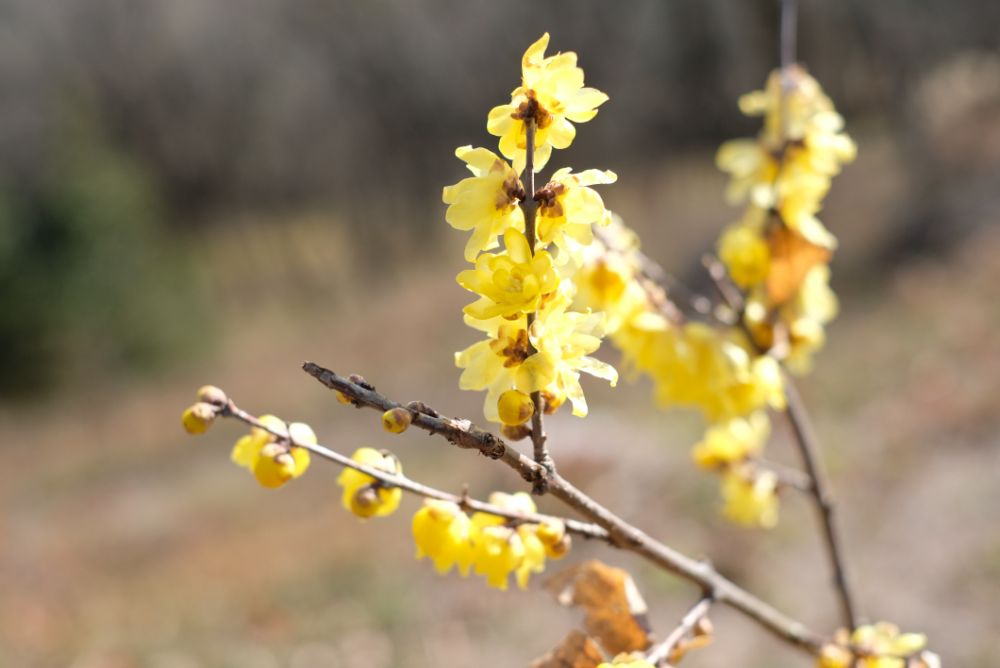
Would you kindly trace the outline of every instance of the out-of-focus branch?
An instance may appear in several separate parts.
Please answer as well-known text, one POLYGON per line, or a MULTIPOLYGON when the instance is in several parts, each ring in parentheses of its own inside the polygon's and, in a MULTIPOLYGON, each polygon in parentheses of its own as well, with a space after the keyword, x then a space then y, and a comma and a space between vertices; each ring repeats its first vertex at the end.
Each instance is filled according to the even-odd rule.
MULTIPOLYGON (((472 425, 469 421, 443 417, 436 411, 417 401, 405 406, 414 413, 411 425, 442 436, 459 447, 475 449, 492 458, 501 460, 530 482, 543 478, 551 494, 608 532, 608 542, 613 546, 636 553, 665 570, 698 585, 706 595, 741 612, 778 637, 796 647, 815 654, 823 646, 824 638, 721 575, 707 562, 693 559, 660 542, 629 523, 578 489, 557 473, 549 470, 510 447, 501 439, 472 425)), ((402 405, 376 392, 373 386, 361 379, 350 380, 311 362, 302 365, 305 371, 327 387, 341 393, 358 406, 385 411, 402 405)))
POLYGON ((684 314, 670 295, 681 296, 693 313, 703 317, 713 317, 712 302, 690 288, 679 279, 668 272, 658 263, 638 249, 627 249, 619 247, 605 230, 595 227, 594 236, 608 251, 626 256, 638 265, 639 279, 650 300, 663 316, 673 323, 683 322, 685 318, 684 314))
POLYGON ((795 385, 790 376, 785 373, 785 391, 787 402, 786 414, 803 461, 804 468, 812 483, 811 490, 821 522, 823 536, 833 572, 834 583, 843 621, 849 630, 857 628, 857 615, 847 576, 842 541, 835 519, 835 507, 832 497, 828 480, 819 460, 819 446, 807 412, 795 385))
POLYGON ((666 664, 674 650, 686 635, 691 634, 698 622, 706 616, 715 600, 710 596, 705 596, 689 609, 682 619, 680 623, 664 640, 649 651, 646 658, 649 663, 658 667, 666 664))
POLYGON ((468 511, 482 512, 501 517, 515 523, 563 523, 567 532, 587 538, 609 541, 609 532, 596 524, 544 514, 516 512, 472 498, 466 494, 456 495, 419 483, 404 476, 395 474, 358 462, 353 459, 319 444, 300 443, 293 441, 287 433, 276 430, 240 408, 231 400, 217 411, 220 416, 233 418, 272 434, 291 446, 303 449, 346 468, 354 469, 377 480, 386 487, 394 487, 421 497, 451 502, 468 511))

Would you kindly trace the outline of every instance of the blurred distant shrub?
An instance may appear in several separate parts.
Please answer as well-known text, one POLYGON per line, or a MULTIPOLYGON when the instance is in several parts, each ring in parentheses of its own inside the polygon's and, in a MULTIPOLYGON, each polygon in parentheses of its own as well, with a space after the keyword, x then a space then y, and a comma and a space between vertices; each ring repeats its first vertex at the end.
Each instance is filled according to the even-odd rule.
POLYGON ((31 394, 51 387, 58 381, 73 380, 100 370, 130 368, 147 369, 164 363, 190 339, 183 322, 195 302, 181 257, 164 238, 159 223, 162 209, 154 185, 141 166, 106 143, 92 124, 77 120, 52 148, 51 167, 41 178, 30 183, 5 183, 0 190, 0 304, 0 369, 0 395, 31 394))

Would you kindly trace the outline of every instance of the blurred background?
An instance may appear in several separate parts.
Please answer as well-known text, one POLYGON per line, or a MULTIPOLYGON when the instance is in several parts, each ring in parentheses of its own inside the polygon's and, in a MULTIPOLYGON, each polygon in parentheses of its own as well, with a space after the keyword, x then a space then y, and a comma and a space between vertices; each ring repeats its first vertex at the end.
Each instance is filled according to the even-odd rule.
MULTIPOLYGON (((442 577, 412 558, 408 506, 392 518, 363 524, 339 509, 334 469, 317 462, 308 476, 278 492, 265 490, 228 462, 228 448, 243 430, 225 422, 197 441, 182 435, 178 417, 201 383, 222 385, 245 409, 311 422, 323 442, 348 453, 361 445, 394 448, 411 476, 456 492, 465 481, 477 497, 520 484, 510 472, 417 435, 387 436, 374 412, 347 410, 297 368, 305 358, 366 377, 395 399, 420 399, 452 415, 480 416, 481 396, 458 392, 451 354, 476 339, 459 318, 468 297, 455 283, 465 237, 444 224, 440 189, 464 176, 453 148, 469 143, 495 147, 484 118, 518 83, 520 54, 546 29, 554 49, 578 51, 588 82, 612 98, 552 165, 616 170, 620 183, 602 190, 606 203, 642 234, 646 251, 693 285, 704 286, 697 263, 723 226, 739 214, 721 201, 725 178, 712 165, 719 142, 758 130, 735 106, 738 95, 760 86, 777 59, 777 4, 770 0, 391 2, 383 0, 170 0, 0 0, 0 476, 0 666, 93 668, 525 666, 580 623, 579 611, 557 609, 536 580, 528 592, 495 593, 478 580, 442 577)), ((835 184, 821 218, 842 239, 833 276, 843 307, 813 374, 800 385, 826 447, 860 606, 869 616, 927 632, 949 665, 989 666, 1000 652, 1000 435, 1000 3, 984 1, 801 1, 799 55, 842 111, 861 153, 835 184)), ((655 412, 645 383, 614 390, 587 384, 592 413, 585 422, 561 414, 550 421, 550 442, 566 476, 689 555, 710 557, 721 570, 819 629, 833 628, 835 608, 811 509, 802 498, 785 498, 780 528, 763 534, 727 526, 716 514, 716 480, 695 471, 687 453, 701 427, 694 415, 655 412)), ((714 616, 719 640, 684 665, 804 666, 808 661, 721 608, 714 616)), ((570 562, 597 555, 634 572, 661 638, 698 593, 626 555, 578 545, 570 562)), ((770 456, 796 462, 779 428, 770 456)))

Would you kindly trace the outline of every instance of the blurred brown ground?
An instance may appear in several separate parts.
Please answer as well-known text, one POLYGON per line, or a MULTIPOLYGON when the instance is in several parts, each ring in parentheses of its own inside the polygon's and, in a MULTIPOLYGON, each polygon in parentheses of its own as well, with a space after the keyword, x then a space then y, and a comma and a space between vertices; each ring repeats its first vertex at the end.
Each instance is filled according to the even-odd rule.
MULTIPOLYGON (((477 579, 443 578, 413 558, 408 522, 413 500, 391 519, 362 523, 340 510, 334 469, 317 461, 307 477, 277 492, 265 490, 228 462, 228 448, 242 430, 225 422, 197 441, 182 435, 177 418, 199 384, 220 384, 248 410, 310 422, 326 445, 348 452, 363 444, 393 448, 411 476, 456 491, 467 481, 476 496, 520 485, 509 471, 420 434, 386 435, 375 413, 346 408, 297 369, 305 358, 365 376, 387 394, 477 419, 482 397, 458 391, 451 353, 475 339, 460 321, 461 235, 445 226, 438 188, 462 176, 452 148, 461 143, 492 145, 481 119, 515 82, 518 53, 536 36, 496 29, 510 8, 429 3, 419 10, 380 3, 249 3, 226 39, 226 11, 188 2, 139 10, 94 0, 74 14, 54 3, 6 2, 10 26, 42 26, 40 43, 63 36, 62 51, 19 50, 13 33, 1 83, 22 93, 0 121, 4 186, 11 193, 51 167, 32 141, 30 109, 47 109, 53 69, 82 87, 114 149, 135 158, 158 185, 165 242, 185 258, 183 276, 206 309, 164 311, 196 340, 153 371, 114 366, 87 344, 61 364, 56 388, 0 403, 0 666, 99 668, 517 666, 541 654, 580 621, 577 612, 557 609, 536 578, 528 592, 495 593, 477 579), (465 86, 454 124, 441 122, 442 78, 465 86), (262 89, 239 78, 255 71, 268 84, 262 89), (215 88, 236 81, 231 102, 215 88), (233 118, 250 124, 218 136, 233 118), (270 53, 276 70, 262 75, 270 53)), ((843 242, 833 270, 843 309, 813 374, 800 384, 818 426, 837 493, 860 607, 867 615, 926 632, 949 666, 991 666, 1000 652, 1000 492, 1000 224, 1000 57, 977 28, 996 7, 974 3, 944 21, 934 3, 907 16, 903 3, 833 5, 803 1, 803 58, 843 108, 860 158, 837 180, 822 217, 843 242), (943 35, 926 38, 937 19, 943 35)), ((696 285, 696 260, 735 213, 721 202, 724 180, 711 163, 718 139, 754 131, 736 115, 734 96, 761 83, 771 62, 770 4, 717 1, 662 10, 652 3, 572 14, 567 3, 546 4, 540 24, 553 28, 555 48, 578 51, 590 82, 614 95, 558 164, 614 167, 621 181, 603 190, 607 203, 642 233, 647 251, 696 285), (673 46, 659 48, 657 21, 667 21, 673 46)), ((715 481, 695 470, 687 453, 700 428, 694 416, 654 411, 644 382, 612 390, 590 383, 591 417, 551 419, 551 442, 564 474, 625 516, 693 556, 708 556, 726 573, 818 628, 832 627, 834 606, 811 510, 802 498, 784 498, 780 528, 768 533, 740 531, 717 518, 715 481)), ((733 613, 717 611, 717 644, 687 659, 683 665, 779 668, 809 663, 733 613)), ((578 543, 569 561, 599 556, 633 571, 650 605, 654 629, 665 634, 697 592, 627 555, 578 543)), ((796 461, 780 430, 769 450, 777 460, 796 461)))

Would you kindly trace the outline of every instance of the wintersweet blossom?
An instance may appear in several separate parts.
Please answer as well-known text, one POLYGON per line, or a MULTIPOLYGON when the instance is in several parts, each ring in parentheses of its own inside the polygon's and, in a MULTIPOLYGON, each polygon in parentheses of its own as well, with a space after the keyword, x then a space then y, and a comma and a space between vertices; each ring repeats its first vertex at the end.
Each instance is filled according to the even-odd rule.
POLYGON ((875 624, 858 627, 849 635, 843 628, 837 635, 836 642, 825 645, 822 649, 817 664, 819 668, 905 668, 909 666, 919 666, 923 668, 940 668, 941 664, 938 655, 923 650, 927 642, 926 635, 918 633, 901 633, 896 625, 885 622, 879 622, 875 624))
POLYGON ((777 477, 772 471, 735 468, 729 468, 723 475, 722 483, 723 513, 730 520, 738 524, 768 528, 774 527, 778 520, 777 477))
POLYGON ((269 488, 280 487, 290 480, 301 476, 310 466, 310 455, 307 449, 292 446, 289 439, 296 444, 315 445, 317 441, 316 435, 310 427, 303 423, 293 423, 286 425, 284 421, 272 415, 263 415, 258 420, 265 428, 253 426, 250 433, 238 439, 231 452, 231 458, 234 463, 251 471, 262 486, 269 488))
POLYGON ((468 574, 473 558, 471 532, 472 527, 470 519, 458 505, 447 501, 428 499, 413 517, 412 532, 417 548, 416 558, 429 557, 434 563, 435 568, 440 574, 445 574, 457 565, 462 574, 468 574))
POLYGON ((746 417, 735 417, 725 422, 712 425, 708 428, 702 440, 693 447, 692 456, 697 464, 702 468, 713 469, 740 463, 749 457, 760 453, 770 433, 770 422, 765 411, 757 411, 746 417))
POLYGON ((465 313, 476 319, 487 320, 498 316, 508 318, 538 310, 542 301, 559 287, 559 277, 550 254, 543 250, 532 256, 528 242, 523 233, 510 229, 504 235, 505 252, 497 254, 486 253, 478 257, 475 269, 462 271, 457 277, 457 282, 464 288, 480 295, 480 300, 464 308, 465 313))
POLYGON ((600 195, 590 186, 614 183, 618 178, 613 172, 593 169, 575 174, 567 167, 556 171, 549 182, 536 193, 535 198, 538 202, 536 224, 538 239, 543 246, 554 245, 559 251, 557 258, 561 265, 570 259, 579 260, 583 250, 593 242, 592 225, 607 225, 612 219, 600 195))
MULTIPOLYGON (((345 468, 338 477, 337 482, 342 488, 342 504, 345 509, 362 518, 387 516, 397 510, 402 497, 402 489, 386 486, 375 478, 352 468, 345 468)), ((392 454, 370 448, 364 447, 356 450, 352 456, 353 461, 399 476, 403 472, 399 460, 392 454)))
POLYGON ((509 229, 524 230, 523 213, 518 204, 524 197, 524 191, 516 173, 507 162, 487 149, 464 146, 456 149, 456 156, 465 162, 473 175, 444 188, 442 199, 448 206, 445 219, 453 228, 464 231, 473 230, 465 248, 465 260, 472 262, 481 251, 498 247, 497 239, 509 229))
POLYGON ((526 123, 533 120, 536 128, 534 146, 534 171, 540 171, 548 161, 553 148, 563 149, 569 146, 575 137, 576 130, 573 124, 589 121, 597 114, 597 108, 609 98, 606 94, 593 88, 584 87, 584 72, 577 65, 577 55, 572 52, 560 53, 545 58, 544 54, 549 42, 549 33, 545 34, 528 48, 522 58, 522 83, 511 93, 511 103, 494 107, 489 113, 487 128, 490 133, 499 137, 499 151, 512 160, 517 174, 525 168, 527 141, 526 123))

